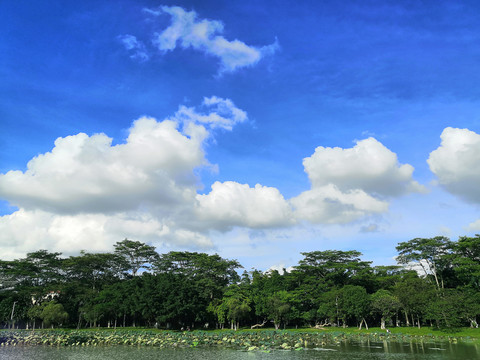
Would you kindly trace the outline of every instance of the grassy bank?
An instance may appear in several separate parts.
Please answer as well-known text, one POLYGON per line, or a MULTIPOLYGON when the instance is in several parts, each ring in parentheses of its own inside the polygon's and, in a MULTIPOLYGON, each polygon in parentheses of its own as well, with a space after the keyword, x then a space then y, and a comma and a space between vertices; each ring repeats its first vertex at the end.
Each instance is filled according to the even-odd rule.
POLYGON ((27 330, 10 331, 6 330, 0 331, 0 346, 36 345, 59 346, 91 346, 112 345, 153 346, 161 348, 188 347, 227 347, 248 350, 256 350, 269 351, 274 349, 299 350, 306 348, 327 347, 337 345, 344 341, 376 341, 421 342, 448 341, 454 343, 460 341, 480 343, 480 329, 462 329, 455 333, 425 328, 421 329, 413 328, 392 328, 389 334, 378 328, 372 328, 368 330, 329 328, 324 330, 310 329, 281 330, 277 331, 269 329, 254 330, 246 329, 235 332, 226 330, 180 332, 137 328, 130 329, 42 330, 31 331, 27 330))

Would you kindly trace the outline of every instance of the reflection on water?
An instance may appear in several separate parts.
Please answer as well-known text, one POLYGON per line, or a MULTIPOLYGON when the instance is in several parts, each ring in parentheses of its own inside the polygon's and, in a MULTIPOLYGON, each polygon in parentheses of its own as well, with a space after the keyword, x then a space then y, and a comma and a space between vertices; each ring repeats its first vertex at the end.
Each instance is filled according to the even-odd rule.
POLYGON ((480 359, 480 349, 478 345, 462 343, 457 344, 445 343, 399 342, 381 342, 367 341, 363 342, 345 341, 335 346, 297 351, 286 351, 276 350, 268 353, 259 351, 248 352, 229 349, 188 348, 184 349, 163 349, 147 347, 108 346, 90 347, 64 347, 60 348, 36 346, 13 346, 0 348, 0 360, 25 360, 29 359, 40 360, 101 360, 105 359, 124 360, 148 360, 152 359, 185 360, 203 360, 284 359, 295 360, 299 359, 308 360, 318 359, 327 360, 342 360, 346 359, 361 360, 437 360, 445 359, 450 360, 475 360, 480 359))

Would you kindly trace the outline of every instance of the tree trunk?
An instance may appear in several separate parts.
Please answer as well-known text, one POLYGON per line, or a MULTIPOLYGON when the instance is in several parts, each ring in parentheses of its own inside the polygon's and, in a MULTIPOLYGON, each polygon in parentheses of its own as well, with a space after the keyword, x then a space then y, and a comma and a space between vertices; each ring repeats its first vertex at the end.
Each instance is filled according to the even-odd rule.
POLYGON ((383 316, 381 319, 381 329, 384 330, 386 329, 385 320, 385 319, 383 316))
POLYGON ((417 323, 419 330, 421 327, 421 325, 419 317, 417 315, 417 323))
POLYGON ((365 327, 368 331, 368 326, 366 321, 365 318, 362 318, 362 319, 359 326, 359 330, 363 329, 362 328, 363 323, 365 323, 365 327))
POLYGON ((409 327, 410 325, 409 319, 408 316, 407 311, 404 311, 406 323, 406 326, 409 327))

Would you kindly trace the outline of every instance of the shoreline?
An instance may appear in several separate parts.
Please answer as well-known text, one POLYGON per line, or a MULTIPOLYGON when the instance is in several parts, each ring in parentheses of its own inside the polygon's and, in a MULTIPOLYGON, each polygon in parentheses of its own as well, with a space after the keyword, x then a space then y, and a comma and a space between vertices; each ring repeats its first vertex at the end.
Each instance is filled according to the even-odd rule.
POLYGON ((248 351, 257 350, 265 351, 276 350, 298 350, 322 347, 326 348, 339 345, 343 342, 403 342, 416 343, 447 342, 452 344, 461 343, 480 344, 480 329, 471 329, 460 331, 456 333, 444 333, 439 330, 425 329, 431 333, 417 334, 413 331, 407 334, 408 328, 393 328, 389 334, 378 328, 373 328, 369 330, 337 329, 298 329, 276 330, 271 329, 219 330, 169 331, 143 328, 109 329, 47 329, 25 330, 0 330, 0 346, 70 346, 113 346, 117 345, 138 346, 149 346, 161 348, 173 348, 202 347, 243 349, 248 351), (462 337, 462 333, 471 333, 477 336, 466 335, 462 337))

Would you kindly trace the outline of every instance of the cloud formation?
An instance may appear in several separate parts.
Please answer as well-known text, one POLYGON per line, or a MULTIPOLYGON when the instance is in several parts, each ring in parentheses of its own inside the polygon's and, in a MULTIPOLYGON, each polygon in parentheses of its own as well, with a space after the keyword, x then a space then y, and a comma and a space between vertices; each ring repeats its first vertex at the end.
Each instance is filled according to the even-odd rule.
POLYGON ((432 172, 437 176, 439 184, 451 193, 470 203, 480 203, 480 187, 478 186, 480 182, 480 135, 467 129, 461 129, 448 127, 443 130, 441 137, 441 145, 435 150, 431 152, 427 161, 432 172))
POLYGON ((57 139, 51 151, 37 156, 28 163, 26 171, 11 171, 0 175, 0 197, 19 207, 18 211, 0 218, 0 245, 7 247, 12 244, 11 252, 31 251, 42 247, 69 252, 85 248, 96 250, 104 250, 120 239, 127 237, 138 238, 151 243, 199 248, 213 247, 212 243, 205 234, 188 226, 197 202, 196 198, 199 181, 195 174, 196 169, 210 166, 205 157, 204 149, 205 141, 216 128, 231 129, 235 123, 247 120, 247 114, 235 106, 231 100, 213 97, 204 99, 201 112, 192 107, 186 111, 182 106, 174 116, 162 121, 147 117, 142 117, 134 122, 125 143, 112 146, 112 139, 104 134, 89 135, 82 133, 57 139))
POLYGON ((128 35, 121 35, 117 38, 122 42, 125 47, 125 49, 131 53, 130 58, 138 60, 141 62, 144 62, 150 59, 150 55, 149 55, 143 42, 139 41, 135 36, 126 34, 128 35))
POLYGON ((197 195, 198 205, 196 209, 198 219, 202 222, 214 223, 215 228, 222 229, 228 229, 234 226, 253 228, 284 227, 294 224, 292 209, 278 189, 257 184, 252 188, 245 184, 241 184, 231 181, 222 183, 215 182, 210 193, 205 195, 197 195))
POLYGON ((181 106, 174 115, 162 121, 145 116, 133 122, 124 144, 112 145, 112 139, 104 134, 89 135, 82 133, 57 139, 51 151, 37 156, 28 163, 26 171, 11 171, 0 175, 0 197, 20 209, 12 214, 0 217, 0 246, 10 259, 42 247, 72 255, 83 249, 91 251, 108 251, 116 241, 128 237, 150 243, 158 247, 196 249, 206 250, 215 246, 210 237, 213 232, 226 232, 235 228, 266 229, 291 227, 301 222, 320 224, 343 224, 388 211, 388 198, 424 189, 412 179, 413 167, 398 163, 396 155, 373 138, 360 141, 351 149, 317 147, 313 155, 304 159, 304 166, 312 184, 310 189, 291 199, 286 199, 277 188, 257 184, 253 186, 232 181, 214 182, 209 193, 198 194, 201 179, 196 176, 198 169, 212 166, 205 157, 206 140, 219 130, 229 131, 237 124, 248 120, 246 112, 240 109, 230 100, 213 96, 204 99, 200 107, 181 106))
POLYGON ((267 55, 272 54, 278 49, 278 43, 276 42, 270 45, 261 47, 250 46, 239 40, 229 41, 222 36, 224 26, 222 22, 216 20, 198 19, 196 11, 187 11, 180 7, 176 6, 162 6, 157 9, 145 9, 150 14, 156 16, 167 14, 171 17, 171 25, 159 33, 155 33, 153 41, 154 46, 163 52, 173 51, 179 46, 184 49, 191 48, 203 52, 208 55, 214 56, 220 60, 221 72, 232 72, 240 68, 254 65, 259 62, 261 58, 267 55))
POLYGON ((219 98, 215 96, 208 98, 204 98, 202 106, 210 109, 209 114, 200 113, 194 108, 181 105, 179 109, 175 114, 175 118, 184 122, 185 123, 196 123, 201 124, 211 129, 221 128, 225 130, 231 130, 235 124, 243 122, 247 119, 247 113, 244 111, 236 107, 231 100, 219 98))
POLYGON ((413 167, 408 164, 399 164, 396 154, 391 151, 373 137, 357 142, 353 148, 348 149, 324 147, 317 147, 313 155, 303 160, 304 167, 312 185, 311 190, 306 191, 291 200, 298 218, 315 223, 348 223, 369 215, 382 213, 388 210, 388 198, 403 195, 410 192, 424 192, 425 188, 412 179, 413 167))
POLYGON ((183 247, 190 249, 211 249, 213 245, 212 241, 205 235, 197 232, 168 226, 168 219, 158 218, 152 213, 141 211, 120 212, 113 214, 89 214, 61 215, 39 210, 29 210, 21 209, 11 214, 0 217, 0 248, 2 248, 2 258, 16 258, 22 256, 26 253, 40 249, 45 249, 61 252, 66 255, 78 254, 82 249, 94 252, 102 252, 111 251, 114 244, 124 238, 137 239, 158 247, 176 248, 183 247))
POLYGON ((334 183, 340 190, 345 191, 359 189, 371 194, 386 197, 403 195, 412 192, 424 192, 425 188, 412 179, 413 167, 408 164, 399 164, 396 154, 391 151, 374 138, 371 137, 357 142, 354 147, 348 149, 324 147, 317 147, 314 154, 310 157, 304 159, 303 163, 313 187, 319 187, 334 183))
POLYGON ((51 152, 39 155, 29 162, 26 171, 12 171, 0 176, 0 196, 19 208, 39 209, 59 214, 96 213, 126 211, 135 209, 143 203, 148 202, 169 206, 194 196, 195 179, 193 175, 193 169, 206 163, 201 146, 207 133, 196 125, 191 125, 188 130, 190 137, 177 131, 178 123, 170 120, 159 122, 152 118, 144 117, 134 122, 125 144, 111 145, 112 139, 103 134, 89 136, 84 133, 57 139, 51 152))

